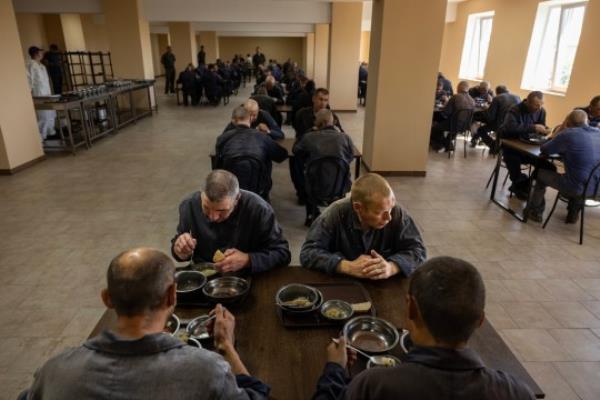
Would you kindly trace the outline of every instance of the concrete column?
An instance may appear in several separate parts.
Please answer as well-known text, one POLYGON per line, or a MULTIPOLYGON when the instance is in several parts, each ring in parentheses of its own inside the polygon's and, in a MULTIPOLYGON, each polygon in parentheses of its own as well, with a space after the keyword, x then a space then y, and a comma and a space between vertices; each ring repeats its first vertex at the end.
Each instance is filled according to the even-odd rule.
POLYGON ((197 55, 195 31, 194 31, 190 22, 169 22, 169 32, 171 40, 171 44, 172 50, 176 57, 176 70, 179 71, 183 70, 189 63, 197 64, 197 55))
POLYGON ((198 41, 198 50, 203 44, 206 55, 206 64, 215 63, 217 58, 219 58, 219 52, 218 37, 215 31, 203 31, 198 33, 197 39, 198 41))
POLYGON ((378 172, 399 175, 425 176, 426 170, 434 94, 434 88, 439 65, 447 0, 403 0, 375 0, 373 4, 368 91, 364 130, 363 159, 369 169, 378 172), (419 62, 403 62, 399 71, 398 60, 408 60, 417 58, 419 62))
POLYGON ((154 79, 151 49, 149 22, 143 17, 141 0, 103 0, 102 4, 106 22, 109 44, 115 77, 123 78, 154 79))
POLYGON ((310 77, 314 76, 314 58, 315 52, 315 33, 307 33, 307 34, 304 40, 304 62, 305 60, 304 68, 306 76, 310 77))
POLYGON ((330 93, 330 102, 332 110, 349 111, 356 111, 357 107, 358 74, 360 51, 360 45, 362 21, 362 2, 349 2, 340 3, 336 2, 331 4, 331 28, 328 85, 330 93))
POLYGON ((314 71, 313 78, 317 87, 322 87, 327 86, 329 63, 329 24, 315 24, 314 64, 313 71, 314 71))
POLYGON ((81 18, 79 14, 61 14, 60 18, 63 34, 65 45, 65 51, 73 52, 78 51, 87 51, 82 24, 81 18))
POLYGON ((56 44, 62 52, 65 48, 65 41, 63 32, 61 19, 59 14, 43 14, 43 18, 48 44, 56 44))
POLYGON ((0 85, 3 89, 3 94, 0 98, 0 174, 11 173, 43 157, 43 151, 30 89, 26 77, 26 69, 21 47, 15 14, 12 0, 0 0, 0 15, 2 20, 0 24, 0 54, 3 54, 2 73, 0 77, 0 85))

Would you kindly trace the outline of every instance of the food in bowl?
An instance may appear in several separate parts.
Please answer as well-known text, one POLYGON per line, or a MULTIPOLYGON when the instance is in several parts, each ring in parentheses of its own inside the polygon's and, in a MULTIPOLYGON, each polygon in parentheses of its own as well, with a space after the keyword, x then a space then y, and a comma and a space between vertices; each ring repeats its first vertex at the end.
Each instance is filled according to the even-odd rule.
POLYGON ((217 271, 214 269, 210 268, 199 271, 207 278, 208 278, 217 274, 217 271))
POLYGON ((372 356, 369 360, 368 365, 367 363, 367 368, 377 367, 390 368, 400 365, 401 361, 395 357, 390 355, 379 355, 377 356, 372 356))
POLYGON ((345 301, 341 300, 327 300, 321 307, 321 313, 323 317, 330 320, 337 321, 341 321, 350 318, 354 312, 351 304, 345 301))
POLYGON ((324 314, 327 318, 334 319, 342 319, 347 318, 348 315, 346 311, 334 306, 327 309, 324 313, 324 314))
POLYGON ((281 304, 287 307, 309 307, 313 304, 312 303, 307 297, 298 297, 294 299, 284 302, 281 304))

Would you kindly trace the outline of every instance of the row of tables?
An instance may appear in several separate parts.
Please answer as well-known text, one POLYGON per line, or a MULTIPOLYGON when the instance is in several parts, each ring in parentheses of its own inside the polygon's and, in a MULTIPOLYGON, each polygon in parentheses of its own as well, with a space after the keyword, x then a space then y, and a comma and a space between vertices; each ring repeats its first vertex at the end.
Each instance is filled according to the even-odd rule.
POLYGON ((134 123, 139 119, 151 114, 157 110, 156 102, 152 102, 154 80, 132 82, 128 85, 113 87, 94 95, 78 98, 59 100, 46 97, 34 97, 34 106, 36 110, 56 110, 60 136, 60 140, 48 140, 44 142, 44 150, 48 151, 57 150, 70 150, 74 155, 79 147, 84 146, 89 149, 94 141, 130 123, 134 123), (134 93, 145 90, 147 104, 142 108, 138 108, 135 102, 134 93))

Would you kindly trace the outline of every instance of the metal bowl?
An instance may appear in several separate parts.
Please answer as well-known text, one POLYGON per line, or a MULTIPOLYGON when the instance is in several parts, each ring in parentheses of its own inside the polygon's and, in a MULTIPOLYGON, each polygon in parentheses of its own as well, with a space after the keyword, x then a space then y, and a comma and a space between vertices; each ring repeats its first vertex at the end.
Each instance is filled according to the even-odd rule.
POLYGON ((352 306, 348 302, 340 300, 327 300, 321 307, 320 311, 322 316, 327 319, 333 321, 343 321, 348 319, 352 317, 354 313, 352 306))
POLYGON ((307 285, 294 283, 281 287, 276 294, 275 301, 278 307, 285 311, 291 312, 302 313, 311 312, 319 308, 323 302, 323 298, 321 292, 315 288, 307 285), (306 299, 306 303, 302 304, 294 304, 288 303, 301 298, 306 299))
POLYGON ((175 279, 177 283, 177 294, 189 294, 200 291, 205 285, 207 280, 206 276, 201 273, 197 271, 180 271, 175 274, 175 279))
POLYGON ((206 328, 206 320, 211 317, 208 315, 203 315, 198 317, 191 320, 187 325, 186 330, 189 336, 194 339, 199 340, 204 340, 211 339, 212 335, 208 331, 206 328))
POLYGON ((203 294, 210 300, 214 302, 227 303, 231 303, 236 301, 243 297, 250 289, 250 283, 245 279, 234 276, 225 276, 216 278, 208 282, 202 289, 203 294))
POLYGON ((171 314, 171 315, 168 319, 164 328, 164 332, 168 333, 172 336, 175 336, 179 330, 181 325, 179 319, 175 314, 171 314))
POLYGON ((383 355, 378 355, 372 356, 367 363, 367 368, 380 367, 385 368, 389 368, 398 366, 401 362, 401 360, 394 356, 387 354, 383 355))
POLYGON ((410 332, 407 330, 402 330, 402 332, 399 343, 404 353, 407 353, 411 351, 414 346, 414 345, 410 336, 410 332))
POLYGON ((349 344, 358 349, 368 353, 384 353, 394 348, 399 342, 399 335, 398 331, 391 323, 379 318, 368 316, 359 316, 350 320, 344 325, 343 334, 349 344))

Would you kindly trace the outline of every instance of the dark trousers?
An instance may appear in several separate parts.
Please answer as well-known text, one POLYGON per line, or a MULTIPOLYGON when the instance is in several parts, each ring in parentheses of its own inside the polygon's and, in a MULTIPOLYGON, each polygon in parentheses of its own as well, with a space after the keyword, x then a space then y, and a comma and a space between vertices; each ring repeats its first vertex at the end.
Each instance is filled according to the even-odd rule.
POLYGON ((196 91, 194 90, 182 90, 183 102, 184 106, 188 106, 189 102, 188 101, 188 97, 191 102, 191 105, 197 105, 198 103, 198 96, 196 91))
POLYGON ((438 150, 442 148, 448 149, 452 143, 452 137, 449 133, 445 138, 444 132, 449 131, 450 127, 450 121, 448 120, 438 122, 434 122, 431 129, 430 140, 431 145, 434 150, 438 150))
POLYGON ((476 142, 480 138, 487 146, 491 148, 494 146, 495 140, 490 136, 490 132, 494 131, 490 125, 483 125, 478 128, 477 132, 473 135, 472 142, 476 142))
POLYGON ((54 94, 62 94, 62 87, 63 81, 62 72, 60 71, 53 72, 51 73, 49 73, 53 88, 54 94))
POLYGON ((556 167, 549 161, 541 159, 537 159, 533 157, 512 149, 510 148, 503 148, 503 158, 509 173, 510 178, 513 183, 518 185, 520 184, 528 186, 528 181, 529 177, 521 171, 521 167, 523 164, 536 165, 538 169, 542 169, 555 171, 556 167))
POLYGON ((569 212, 576 213, 582 208, 584 204, 583 199, 577 197, 577 193, 565 191, 561 191, 561 179, 562 175, 552 170, 540 169, 537 173, 535 184, 528 206, 529 209, 538 214, 543 214, 545 207, 545 196, 546 188, 550 187, 560 191, 562 195, 569 198, 568 207, 569 212))
POLYGON ((296 157, 290 157, 289 160, 290 177, 296 190, 296 194, 299 200, 303 202, 306 202, 307 195, 306 194, 304 172, 304 163, 296 157))
POLYGON ((165 80, 166 78, 165 87, 165 94, 170 93, 175 93, 175 68, 165 68, 165 80))

